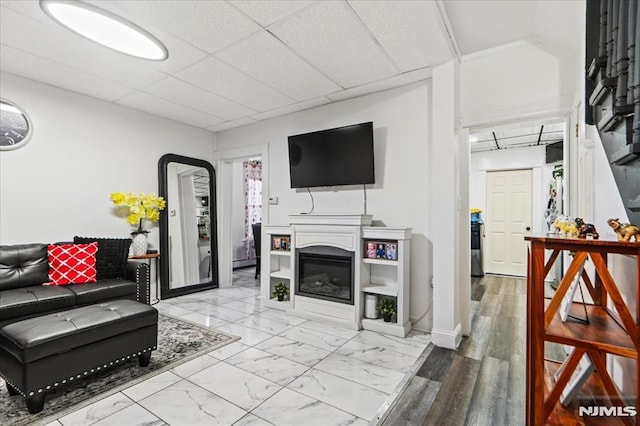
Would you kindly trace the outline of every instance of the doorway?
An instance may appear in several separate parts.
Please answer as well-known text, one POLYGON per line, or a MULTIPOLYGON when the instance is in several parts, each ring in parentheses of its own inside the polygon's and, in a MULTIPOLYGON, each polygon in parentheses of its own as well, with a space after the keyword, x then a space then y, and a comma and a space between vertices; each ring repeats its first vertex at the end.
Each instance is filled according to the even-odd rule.
MULTIPOLYGON (((242 268, 255 268, 260 249, 256 245, 256 239, 254 235, 254 224, 262 223, 262 158, 259 156, 233 161, 232 166, 231 220, 232 260, 234 270, 242 268)), ((235 284, 238 274, 234 274, 233 284, 235 284)))
POLYGON ((526 244, 523 238, 526 234, 543 235, 548 231, 550 185, 554 182, 553 171, 555 166, 562 163, 562 148, 564 140, 568 140, 566 120, 550 119, 533 122, 515 122, 510 124, 474 130, 469 134, 470 160, 469 207, 482 210, 481 216, 484 223, 484 231, 482 260, 485 273, 526 276, 526 244), (560 154, 557 158, 558 146, 560 154))
POLYGON ((524 236, 530 233, 532 221, 531 201, 532 197, 532 169, 523 170, 495 171, 487 173, 487 210, 485 222, 486 230, 486 260, 485 265, 487 273, 525 277, 527 270, 527 254, 524 236))
POLYGON ((233 208, 233 195, 238 192, 234 188, 234 163, 241 162, 247 159, 260 158, 262 163, 262 173, 261 214, 263 223, 269 224, 269 209, 267 205, 269 182, 268 184, 269 173, 268 164, 269 144, 261 144, 216 152, 218 178, 220 227, 218 228, 219 236, 220 287, 230 286, 233 282, 233 253, 232 222, 237 210, 233 208))

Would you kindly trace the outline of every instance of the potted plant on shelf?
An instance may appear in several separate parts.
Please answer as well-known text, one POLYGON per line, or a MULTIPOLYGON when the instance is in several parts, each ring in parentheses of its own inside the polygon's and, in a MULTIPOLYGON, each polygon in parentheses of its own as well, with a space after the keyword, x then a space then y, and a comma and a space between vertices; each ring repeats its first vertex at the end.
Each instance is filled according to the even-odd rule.
POLYGON ((378 313, 382 315, 384 322, 390 322, 392 315, 397 312, 397 305, 395 299, 385 298, 381 298, 378 303, 377 308, 378 313))
POLYGON ((285 296, 289 295, 289 288, 283 282, 279 282, 274 288, 273 295, 277 297, 278 301, 283 301, 285 296))

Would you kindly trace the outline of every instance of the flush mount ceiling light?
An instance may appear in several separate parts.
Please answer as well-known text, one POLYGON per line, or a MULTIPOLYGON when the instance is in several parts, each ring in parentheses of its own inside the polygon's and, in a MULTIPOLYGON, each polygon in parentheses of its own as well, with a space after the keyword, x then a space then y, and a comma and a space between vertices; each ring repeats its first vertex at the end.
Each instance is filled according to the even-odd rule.
POLYGON ((40 7, 51 18, 70 30, 104 46, 135 57, 157 61, 168 59, 168 52, 165 46, 151 34, 135 24, 114 14, 89 4, 77 1, 49 0, 40 0, 40 7))

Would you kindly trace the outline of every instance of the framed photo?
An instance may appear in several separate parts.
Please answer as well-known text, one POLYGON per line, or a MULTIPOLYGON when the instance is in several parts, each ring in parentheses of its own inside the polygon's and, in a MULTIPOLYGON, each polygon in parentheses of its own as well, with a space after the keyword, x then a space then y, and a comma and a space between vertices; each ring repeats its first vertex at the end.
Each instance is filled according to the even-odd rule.
POLYGON ((376 243, 374 242, 367 242, 366 247, 366 258, 375 259, 376 257, 376 243))
POLYGON ((280 249, 286 251, 290 250, 290 238, 286 237, 282 237, 281 240, 281 242, 280 249))
POLYGON ((272 249, 275 250, 281 250, 281 238, 279 237, 272 237, 272 249))
POLYGON ((380 242, 376 244, 376 258, 381 259, 386 259, 386 244, 380 242))
POLYGON ((386 252, 386 258, 389 260, 397 261, 398 260, 397 255, 397 243, 387 243, 385 248, 386 252))
MULTIPOLYGON (((560 397, 560 401, 563 406, 567 406, 570 405, 582 386, 587 380, 594 370, 593 364, 590 359, 590 358, 586 352, 582 357, 571 377, 564 388, 560 397)), ((563 364, 557 371, 553 377, 557 380, 564 368, 565 364, 563 364)))
POLYGON ((576 292, 580 284, 580 280, 584 269, 584 263, 581 268, 577 274, 575 279, 567 291, 561 303, 558 311, 563 322, 566 322, 570 315, 569 312, 576 292))

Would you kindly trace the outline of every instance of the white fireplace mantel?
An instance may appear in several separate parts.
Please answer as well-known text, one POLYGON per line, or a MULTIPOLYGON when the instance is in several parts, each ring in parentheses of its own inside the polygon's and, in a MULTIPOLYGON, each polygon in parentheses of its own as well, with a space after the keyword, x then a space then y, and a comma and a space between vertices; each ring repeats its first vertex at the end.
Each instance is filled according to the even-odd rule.
POLYGON ((361 214, 357 215, 319 215, 302 214, 298 215, 289 215, 289 221, 291 225, 336 225, 359 226, 370 226, 372 222, 372 215, 361 214))
POLYGON ((262 228, 268 243, 262 246, 262 295, 265 305, 285 310, 290 313, 301 317, 321 320, 356 330, 364 328, 403 337, 412 329, 409 317, 409 253, 411 233, 410 228, 400 228, 396 229, 372 226, 372 215, 361 214, 351 215, 319 215, 301 214, 289 216, 290 226, 267 226, 262 228), (296 288, 297 270, 297 255, 300 249, 323 246, 336 247, 352 253, 354 261, 353 268, 353 304, 342 303, 311 297, 305 294, 297 294, 296 288), (364 319, 364 294, 372 294, 388 297, 396 297, 398 307, 398 323, 383 323, 381 319, 364 319), (367 258, 364 248, 368 241, 397 241, 397 259, 389 259, 367 258), (290 296, 288 301, 278 302, 272 299, 273 287, 278 282, 289 283, 290 296), (273 238, 289 238, 291 246, 286 249, 273 248, 273 238))

